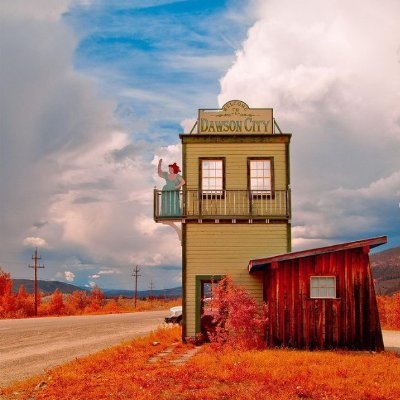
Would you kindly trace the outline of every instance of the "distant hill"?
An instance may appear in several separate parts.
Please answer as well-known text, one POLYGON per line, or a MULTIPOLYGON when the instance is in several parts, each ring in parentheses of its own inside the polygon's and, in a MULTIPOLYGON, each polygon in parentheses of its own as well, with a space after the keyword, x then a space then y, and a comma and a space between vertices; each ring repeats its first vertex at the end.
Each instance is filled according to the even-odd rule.
MULTIPOLYGON (((169 289, 161 290, 157 290, 149 291, 151 290, 142 291, 138 291, 138 298, 145 298, 151 296, 158 297, 162 297, 173 298, 182 296, 182 287, 177 287, 169 289)), ((108 298, 113 297, 119 297, 119 296, 132 298, 134 295, 134 290, 104 289, 102 289, 103 292, 108 298)))
MULTIPOLYGON (((58 288, 62 293, 69 294, 77 290, 83 290, 88 291, 88 290, 74 285, 58 281, 48 281, 38 280, 38 285, 39 291, 43 292, 47 294, 52 293, 58 288)), ((13 287, 13 292, 17 292, 20 286, 20 285, 24 285, 25 288, 28 293, 34 293, 34 281, 27 279, 12 279, 13 287)))
MULTIPOLYGON (((74 285, 58 281, 48 281, 38 280, 38 285, 39 291, 49 294, 53 293, 58 288, 63 294, 69 294, 77 290, 90 292, 90 290, 86 288, 82 288, 74 285)), ((154 290, 138 291, 138 297, 143 298, 151 296, 159 297, 164 296, 169 298, 182 297, 182 287, 177 287, 175 288, 160 290, 154 290)), ((28 293, 34 293, 34 281, 27 279, 12 279, 13 287, 13 292, 16 293, 21 285, 23 285, 28 293)), ((133 298, 134 294, 134 290, 106 289, 101 289, 107 298, 116 297, 120 297, 118 296, 133 298)))
POLYGON ((373 278, 376 280, 376 293, 382 295, 390 295, 396 292, 400 292, 400 247, 397 247, 386 250, 370 255, 370 259, 373 278))

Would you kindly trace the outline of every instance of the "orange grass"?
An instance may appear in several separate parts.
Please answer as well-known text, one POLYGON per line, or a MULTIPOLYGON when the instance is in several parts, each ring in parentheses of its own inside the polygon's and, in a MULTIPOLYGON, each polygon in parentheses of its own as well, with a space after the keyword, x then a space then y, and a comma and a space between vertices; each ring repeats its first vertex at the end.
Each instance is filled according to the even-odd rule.
POLYGON ((102 308, 107 312, 107 308, 112 308, 113 303, 118 303, 118 312, 127 312, 144 311, 148 311, 168 309, 172 307, 177 306, 182 304, 182 298, 172 299, 167 298, 165 299, 156 298, 154 299, 137 299, 136 309, 134 305, 134 300, 130 299, 126 299, 108 300, 106 305, 102 308))
POLYGON ((7 388, 0 392, 4 399, 26 399, 33 398, 37 400, 51 399, 58 400, 99 399, 144 400, 165 399, 169 400, 258 399, 334 399, 396 400, 400 398, 400 360, 396 355, 389 353, 374 354, 357 352, 322 352, 318 351, 312 352, 288 350, 236 351, 227 349, 216 351, 209 345, 203 346, 202 351, 183 366, 172 366, 169 361, 192 346, 179 343, 172 354, 153 364, 147 364, 148 358, 180 340, 180 329, 176 327, 171 329, 162 329, 144 338, 136 339, 132 342, 77 360, 54 369, 46 375, 7 388), (33 390, 40 381, 47 383, 41 389, 33 390), (156 340, 160 345, 151 345, 156 340))

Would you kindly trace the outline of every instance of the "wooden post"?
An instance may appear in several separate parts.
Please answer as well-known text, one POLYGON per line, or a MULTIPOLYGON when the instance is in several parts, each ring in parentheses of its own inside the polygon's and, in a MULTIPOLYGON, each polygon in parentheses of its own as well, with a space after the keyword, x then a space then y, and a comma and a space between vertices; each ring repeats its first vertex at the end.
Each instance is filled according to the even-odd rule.
POLYGON ((38 293, 37 274, 37 269, 40 268, 45 268, 44 265, 38 265, 37 261, 41 259, 42 258, 38 256, 38 250, 36 246, 35 251, 35 252, 32 258, 34 260, 34 264, 33 266, 29 265, 28 267, 30 268, 34 268, 34 287, 35 307, 35 315, 37 318, 38 312, 38 293))
POLYGON ((142 275, 139 274, 140 270, 140 268, 136 264, 134 271, 135 272, 131 275, 135 277, 135 287, 134 302, 134 306, 136 309, 137 303, 137 285, 138 277, 142 275))

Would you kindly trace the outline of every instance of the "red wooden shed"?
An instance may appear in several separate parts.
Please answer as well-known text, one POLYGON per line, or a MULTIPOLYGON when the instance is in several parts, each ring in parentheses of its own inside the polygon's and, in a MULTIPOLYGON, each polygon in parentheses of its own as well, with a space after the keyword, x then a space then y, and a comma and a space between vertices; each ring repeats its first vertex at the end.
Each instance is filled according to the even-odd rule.
POLYGON ((369 260, 369 249, 387 243, 387 236, 373 238, 302 251, 289 253, 261 259, 250 260, 248 267, 249 272, 263 271, 264 300, 268 306, 269 319, 266 336, 267 346, 282 346, 312 349, 316 348, 323 349, 339 348, 380 351, 384 349, 375 293, 369 260))

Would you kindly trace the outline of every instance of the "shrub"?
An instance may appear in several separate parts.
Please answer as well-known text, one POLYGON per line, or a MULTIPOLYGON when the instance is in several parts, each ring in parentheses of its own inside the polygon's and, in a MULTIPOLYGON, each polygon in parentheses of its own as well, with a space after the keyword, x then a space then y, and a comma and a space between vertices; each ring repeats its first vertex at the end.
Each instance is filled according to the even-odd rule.
POLYGON ((25 289, 24 285, 21 285, 16 296, 16 308, 15 306, 16 311, 15 316, 19 318, 26 317, 30 317, 34 315, 35 309, 34 296, 28 294, 25 289))
POLYGON ((216 310, 214 320, 216 324, 214 332, 209 332, 209 337, 212 342, 220 346, 227 345, 241 349, 259 349, 265 347, 265 332, 267 321, 267 315, 266 304, 258 305, 255 299, 250 296, 246 290, 234 284, 230 276, 227 276, 219 282, 213 292, 213 297, 211 303, 211 307, 216 310))
POLYGON ((73 292, 73 293, 66 297, 65 305, 66 307, 66 314, 71 315, 78 315, 83 313, 89 302, 88 296, 87 295, 85 291, 79 291, 77 290, 73 292))
POLYGON ((15 311, 16 301, 15 295, 12 292, 12 281, 9 273, 7 273, 0 268, 0 317, 5 318, 10 318, 15 311))
POLYGON ((89 297, 89 301, 88 305, 85 310, 85 312, 96 312, 100 311, 103 305, 103 301, 105 297, 103 292, 97 287, 94 287, 89 297))
POLYGON ((400 293, 397 293, 391 296, 377 296, 377 301, 380 319, 381 324, 383 328, 396 329, 400 329, 400 293))
POLYGON ((59 289, 57 288, 52 295, 48 306, 48 311, 50 315, 63 315, 65 312, 65 306, 63 300, 63 296, 59 289))

